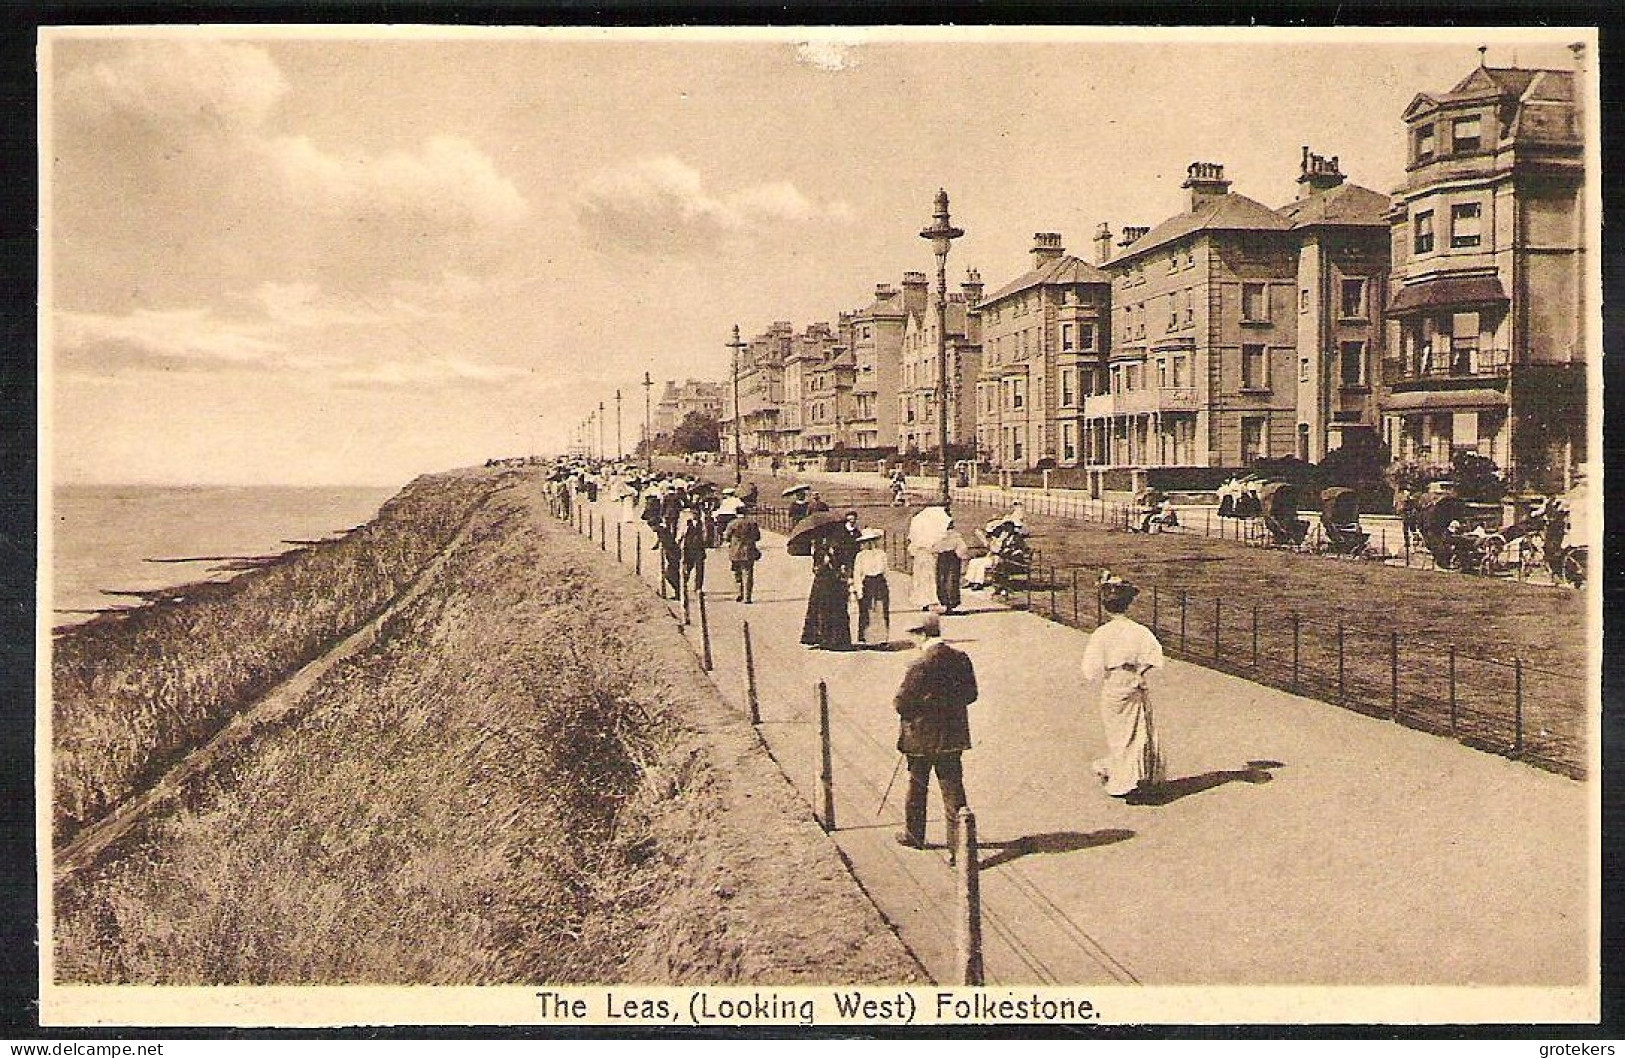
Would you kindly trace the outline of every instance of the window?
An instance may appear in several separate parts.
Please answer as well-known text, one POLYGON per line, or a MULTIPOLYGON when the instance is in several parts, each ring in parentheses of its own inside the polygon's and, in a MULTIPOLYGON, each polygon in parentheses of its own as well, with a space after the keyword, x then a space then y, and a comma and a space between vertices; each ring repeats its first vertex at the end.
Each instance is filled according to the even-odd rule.
POLYGON ((1241 420, 1241 461, 1243 465, 1253 465, 1261 459, 1267 457, 1266 436, 1265 428, 1266 420, 1263 416, 1244 416, 1241 420))
POLYGON ((863 329, 862 334, 864 339, 870 339, 872 336, 872 328, 866 325, 863 329))
POLYGON ((1075 369, 1065 368, 1060 373, 1061 402, 1062 406, 1072 406, 1075 402, 1075 369))
POLYGON ((1267 322, 1269 318, 1267 294, 1267 286, 1262 283, 1243 283, 1242 288, 1242 322, 1267 322))
POLYGON ((1061 423, 1062 459, 1066 462, 1074 462, 1076 458, 1076 424, 1071 422, 1061 423))
POLYGON ((1248 344, 1242 346, 1242 389, 1247 390, 1267 390, 1269 386, 1267 370, 1266 347, 1261 344, 1248 344))
POLYGON ((1194 288, 1187 288, 1184 293, 1184 322, 1187 327, 1194 325, 1194 288))
POLYGON ((1365 280, 1361 278, 1344 278, 1340 285, 1340 315, 1344 318, 1359 318, 1365 314, 1365 280))
POLYGON ((1414 237, 1414 253, 1421 254, 1432 252, 1434 244, 1433 219, 1433 212, 1429 210, 1417 213, 1413 219, 1414 237))
POLYGON ((1063 323, 1061 327, 1061 345, 1062 351, 1072 351, 1074 348, 1073 325, 1069 323, 1063 323))
POLYGON ((1168 298, 1168 302, 1169 310, 1166 330, 1171 331, 1176 330, 1180 325, 1180 320, 1178 300, 1178 295, 1171 293, 1168 298))
POLYGON ((1096 350, 1096 328, 1094 323, 1079 323, 1078 328, 1078 350, 1087 352, 1096 350))
POLYGON ((1307 357, 1300 357, 1299 383, 1306 383, 1310 381, 1311 372, 1310 367, 1310 359, 1307 357))
POLYGON ((1158 382, 1159 389, 1168 387, 1168 361, 1164 358, 1159 358, 1157 362, 1158 382))
POLYGON ((1364 341, 1345 341, 1340 344, 1339 359, 1339 383, 1342 388, 1360 388, 1366 386, 1366 366, 1365 345, 1364 341))
POLYGON ((1457 117, 1452 124, 1452 149, 1454 153, 1465 153, 1479 150, 1481 145, 1481 119, 1479 115, 1457 117))
POLYGON ((1169 383, 1172 387, 1179 388, 1186 386, 1186 358, 1182 356, 1175 356, 1170 359, 1170 368, 1169 383))
POLYGON ((1300 313, 1307 312, 1309 305, 1309 291, 1306 287, 1300 290, 1300 305, 1299 307, 1300 313))
POLYGON ((1478 351, 1480 336, 1479 314, 1475 312, 1466 312, 1452 314, 1449 327, 1449 352, 1450 374, 1469 375, 1473 373, 1478 351))
POLYGON ((1454 204, 1451 210, 1451 247, 1456 248, 1479 246, 1481 241, 1480 227, 1481 211, 1481 203, 1471 202, 1454 204))
POLYGON ((1179 268, 1179 253, 1176 249, 1169 256, 1167 274, 1174 274, 1179 268))
POLYGON ((1188 268, 1194 267, 1194 246, 1188 246, 1185 250, 1185 267, 1188 268))
POLYGON ((1415 156, 1417 163, 1429 160, 1433 157, 1435 149, 1434 127, 1431 123, 1417 128, 1415 135, 1415 143, 1416 147, 1415 156))
POLYGON ((1126 366, 1124 379, 1125 389, 1130 391, 1142 389, 1142 365, 1138 363, 1132 363, 1126 366))
POLYGON ((1137 320, 1136 337, 1141 338, 1145 338, 1145 326, 1146 308, 1145 303, 1142 302, 1137 305, 1137 320))
POLYGON ((1113 365, 1110 370, 1110 384, 1109 391, 1114 394, 1123 392, 1122 381, 1122 371, 1120 365, 1113 365))
POLYGON ((1025 403, 1025 379, 1016 378, 1012 382, 1012 406, 1018 409, 1023 408, 1025 403))

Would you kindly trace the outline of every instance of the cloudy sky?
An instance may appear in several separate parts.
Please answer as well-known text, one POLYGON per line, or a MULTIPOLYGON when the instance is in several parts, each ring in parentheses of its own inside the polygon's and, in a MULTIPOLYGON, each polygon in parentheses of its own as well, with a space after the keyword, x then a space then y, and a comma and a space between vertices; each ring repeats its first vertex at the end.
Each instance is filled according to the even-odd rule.
POLYGON ((950 259, 950 283, 976 265, 991 289, 1024 270, 1033 231, 1059 231, 1081 257, 1096 223, 1152 225, 1183 208, 1179 185, 1191 160, 1224 162, 1234 190, 1277 206, 1293 197, 1301 146, 1339 157, 1350 180, 1387 193, 1402 179, 1402 111, 1418 91, 1445 91, 1470 70, 1487 42, 1490 65, 1569 67, 1572 32, 1347 34, 1274 38, 1143 33, 1108 41, 1045 31, 861 36, 855 32, 471 34, 175 30, 54 31, 42 43, 44 319, 42 427, 57 482, 401 483, 418 473, 562 447, 603 400, 611 449, 617 387, 628 451, 643 419, 641 378, 724 377, 732 323, 751 335, 773 320, 831 320, 907 270, 935 268, 919 236, 938 185, 951 191, 954 222, 967 230, 950 259))

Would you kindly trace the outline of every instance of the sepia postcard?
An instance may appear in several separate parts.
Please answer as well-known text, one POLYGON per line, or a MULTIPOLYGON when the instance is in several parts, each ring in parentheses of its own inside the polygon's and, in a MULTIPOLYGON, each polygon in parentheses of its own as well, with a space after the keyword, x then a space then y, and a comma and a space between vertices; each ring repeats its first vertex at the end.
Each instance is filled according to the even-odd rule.
POLYGON ((1018 27, 589 28, 174 25, 40 28, 38 761, 42 1027, 498 1026, 529 1031, 1263 1024, 1585 1026, 1601 1019, 1601 191, 1596 28, 1313 30, 1018 27))

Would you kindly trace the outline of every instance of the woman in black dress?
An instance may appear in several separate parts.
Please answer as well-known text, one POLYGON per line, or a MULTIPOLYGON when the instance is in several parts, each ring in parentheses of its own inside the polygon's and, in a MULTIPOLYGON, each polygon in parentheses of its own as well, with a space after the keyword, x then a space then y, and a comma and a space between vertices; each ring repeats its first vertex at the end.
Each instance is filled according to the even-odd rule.
POLYGON ((810 648, 845 650, 852 646, 848 601, 850 571, 857 552, 857 543, 841 524, 837 523, 815 540, 812 548, 813 576, 800 643, 810 648))

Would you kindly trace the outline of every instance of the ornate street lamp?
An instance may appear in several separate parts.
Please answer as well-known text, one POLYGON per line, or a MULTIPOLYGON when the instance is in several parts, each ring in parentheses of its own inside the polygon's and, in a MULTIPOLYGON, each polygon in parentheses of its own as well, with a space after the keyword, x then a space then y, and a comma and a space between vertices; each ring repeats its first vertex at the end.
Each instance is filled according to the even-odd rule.
POLYGON ((642 385, 645 389, 645 422, 644 435, 646 462, 646 470, 652 474, 653 466, 653 436, 650 425, 650 391, 652 387, 652 381, 650 373, 646 371, 642 385))
POLYGON ((605 419, 604 415, 605 407, 604 401, 599 401, 597 415, 597 427, 598 457, 601 461, 607 455, 604 440, 604 433, 605 419))
POLYGON ((742 459, 740 425, 741 414, 739 400, 739 375, 742 352, 748 345, 741 340, 739 327, 736 323, 732 329, 732 341, 727 344, 732 352, 733 417, 735 485, 739 485, 742 480, 742 459))
POLYGON ((618 387, 615 392, 616 414, 616 442, 617 462, 623 458, 622 427, 622 393, 618 387))
POLYGON ((964 231, 950 225, 949 198, 944 188, 936 193, 933 223, 918 234, 931 242, 937 263, 937 320, 938 372, 937 387, 939 431, 939 457, 941 465, 940 486, 942 502, 946 503, 950 497, 947 418, 948 404, 946 335, 946 299, 945 280, 946 262, 952 240, 962 236, 964 231))

